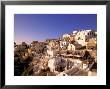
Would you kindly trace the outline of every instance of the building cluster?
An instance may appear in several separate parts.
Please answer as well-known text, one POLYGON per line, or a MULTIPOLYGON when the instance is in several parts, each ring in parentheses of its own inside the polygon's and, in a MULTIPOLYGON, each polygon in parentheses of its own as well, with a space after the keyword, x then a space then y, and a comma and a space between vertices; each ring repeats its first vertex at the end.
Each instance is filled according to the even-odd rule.
POLYGON ((93 30, 81 30, 79 31, 73 31, 73 33, 71 34, 65 34, 61 37, 57 39, 47 39, 43 42, 34 41, 29 45, 28 45, 24 42, 20 45, 18 45, 15 43, 14 42, 15 52, 14 58, 15 62, 15 75, 22 75, 43 76, 88 76, 93 75, 93 76, 97 75, 97 32, 93 30), (20 67, 20 68, 18 67, 19 65, 20 67), (22 70, 22 71, 20 70, 21 68, 22 70))

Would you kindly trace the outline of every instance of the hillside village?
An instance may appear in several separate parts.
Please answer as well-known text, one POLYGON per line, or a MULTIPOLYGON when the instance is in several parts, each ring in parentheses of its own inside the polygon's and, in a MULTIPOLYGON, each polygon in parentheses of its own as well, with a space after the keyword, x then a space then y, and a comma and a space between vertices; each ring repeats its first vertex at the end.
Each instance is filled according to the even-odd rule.
POLYGON ((78 31, 74 31, 70 33, 72 34, 65 34, 57 39, 47 39, 43 42, 34 41, 30 44, 23 42, 19 45, 14 42, 14 75, 17 76, 96 76, 97 74, 97 32, 93 30, 80 30, 78 31))

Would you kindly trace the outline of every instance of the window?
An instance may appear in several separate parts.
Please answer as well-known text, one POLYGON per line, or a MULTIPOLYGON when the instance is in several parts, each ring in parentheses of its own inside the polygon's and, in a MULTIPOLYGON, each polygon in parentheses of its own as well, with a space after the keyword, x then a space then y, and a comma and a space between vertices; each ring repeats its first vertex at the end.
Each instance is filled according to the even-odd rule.
POLYGON ((79 40, 82 38, 78 37, 78 41, 79 40))

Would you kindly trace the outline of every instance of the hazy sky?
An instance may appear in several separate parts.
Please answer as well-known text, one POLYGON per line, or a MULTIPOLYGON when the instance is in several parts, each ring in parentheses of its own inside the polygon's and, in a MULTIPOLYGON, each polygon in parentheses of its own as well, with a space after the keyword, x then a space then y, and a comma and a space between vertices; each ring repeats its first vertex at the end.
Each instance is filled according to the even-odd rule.
POLYGON ((62 36, 63 34, 68 33, 72 33, 74 29, 78 29, 76 28, 83 29, 90 29, 97 30, 97 15, 95 14, 15 14, 14 17, 14 39, 16 43, 21 43, 23 41, 29 43, 33 41, 34 40, 42 41, 48 38, 57 38, 62 36))

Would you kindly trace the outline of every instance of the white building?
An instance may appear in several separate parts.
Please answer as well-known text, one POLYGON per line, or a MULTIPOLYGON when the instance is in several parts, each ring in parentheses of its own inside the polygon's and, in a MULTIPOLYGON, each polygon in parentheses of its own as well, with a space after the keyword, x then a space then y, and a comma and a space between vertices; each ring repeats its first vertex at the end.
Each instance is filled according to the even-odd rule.
POLYGON ((73 43, 72 45, 70 42, 67 48, 67 50, 72 51, 74 51, 79 49, 83 46, 77 43, 73 43))
POLYGON ((63 48, 63 47, 68 45, 68 42, 66 41, 60 41, 60 47, 63 48))
MULTIPOLYGON (((65 67, 64 66, 66 67, 67 63, 64 59, 60 58, 51 58, 48 62, 48 66, 50 69, 50 71, 55 72, 56 72, 56 70, 55 70, 58 65, 61 67, 65 67)), ((58 72, 59 71, 57 71, 57 72, 58 72)))
POLYGON ((46 46, 47 48, 47 56, 52 57, 56 56, 58 54, 59 50, 59 45, 58 44, 54 42, 50 42, 50 44, 46 46))
POLYGON ((54 50, 47 50, 47 53, 49 57, 53 57, 56 56, 57 52, 54 50))
POLYGON ((84 30, 77 32, 77 33, 75 37, 75 41, 79 42, 77 43, 82 45, 82 46, 86 45, 88 40, 92 38, 95 38, 96 36, 96 35, 95 31, 91 30, 84 30))
POLYGON ((64 33, 63 38, 70 37, 70 35, 69 34, 65 34, 64 33))
POLYGON ((74 35, 79 31, 73 31, 73 35, 74 35))
POLYGON ((49 67, 51 72, 54 72, 55 70, 55 59, 53 58, 49 60, 48 63, 48 67, 49 67))
POLYGON ((74 45, 69 43, 68 48, 66 48, 70 51, 74 51, 75 50, 75 46, 74 45))

